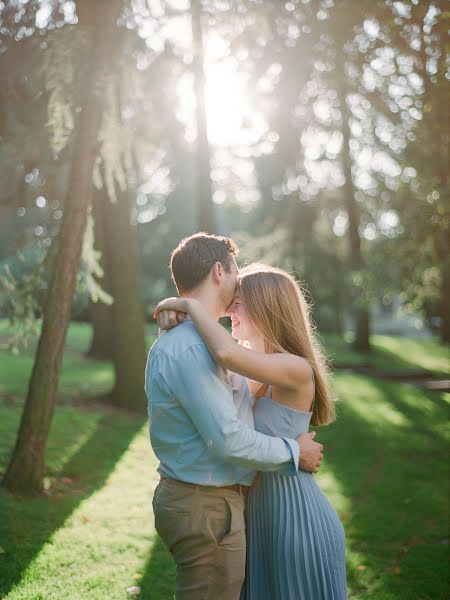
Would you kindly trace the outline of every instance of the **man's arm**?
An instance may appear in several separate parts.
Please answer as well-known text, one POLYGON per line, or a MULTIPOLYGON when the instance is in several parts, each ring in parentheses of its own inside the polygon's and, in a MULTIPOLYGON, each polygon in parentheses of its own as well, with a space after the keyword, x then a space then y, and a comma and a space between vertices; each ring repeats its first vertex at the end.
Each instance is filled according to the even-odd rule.
MULTIPOLYGON (((232 397, 232 391, 219 377, 216 365, 203 343, 189 347, 182 356, 170 362, 170 371, 175 375, 171 381, 166 382, 171 391, 188 413, 206 444, 210 448, 225 461, 261 471, 276 471, 288 475, 295 475, 298 469, 300 449, 299 444, 294 439, 270 437, 257 432, 239 419, 232 397)), ((316 463, 310 470, 314 470, 320 462, 319 451, 315 457, 316 463)), ((309 437, 311 444, 321 447, 309 437)))

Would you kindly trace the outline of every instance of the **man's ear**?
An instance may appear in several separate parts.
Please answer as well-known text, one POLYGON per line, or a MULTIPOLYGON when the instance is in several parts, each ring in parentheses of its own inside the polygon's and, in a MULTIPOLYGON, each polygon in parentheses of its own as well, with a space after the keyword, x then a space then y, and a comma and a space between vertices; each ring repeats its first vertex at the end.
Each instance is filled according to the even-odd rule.
POLYGON ((223 273, 223 267, 221 263, 217 262, 213 265, 211 273, 212 272, 213 281, 218 284, 221 282, 223 273))

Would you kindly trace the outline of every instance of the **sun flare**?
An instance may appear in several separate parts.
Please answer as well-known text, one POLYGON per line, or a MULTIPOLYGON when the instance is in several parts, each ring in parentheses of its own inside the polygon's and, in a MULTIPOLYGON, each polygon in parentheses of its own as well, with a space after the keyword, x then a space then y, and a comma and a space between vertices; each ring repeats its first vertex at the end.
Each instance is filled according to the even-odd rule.
MULTIPOLYGON (((249 98, 246 89, 246 74, 238 68, 236 61, 232 58, 219 61, 206 61, 205 68, 205 102, 208 136, 209 142, 215 146, 229 146, 250 145, 258 141, 267 128, 266 123, 262 113, 256 108, 249 98)), ((186 124, 186 136, 189 141, 195 140, 195 111, 196 101, 193 89, 192 75, 180 78, 178 86, 179 107, 177 113, 177 117, 186 124)))
POLYGON ((229 145, 239 142, 246 117, 250 110, 249 104, 245 92, 245 83, 242 77, 230 63, 224 63, 210 67, 206 70, 205 99, 208 134, 211 143, 218 145, 229 145))

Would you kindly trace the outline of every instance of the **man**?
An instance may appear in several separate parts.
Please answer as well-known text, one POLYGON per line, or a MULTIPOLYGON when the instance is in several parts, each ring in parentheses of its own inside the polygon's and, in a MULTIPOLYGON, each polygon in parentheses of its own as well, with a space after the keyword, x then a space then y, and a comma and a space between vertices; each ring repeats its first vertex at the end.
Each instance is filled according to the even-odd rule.
MULTIPOLYGON (((245 384, 233 386, 228 373, 214 362, 205 344, 189 319, 185 318, 180 325, 169 330, 155 342, 149 354, 146 373, 146 390, 149 400, 150 434, 153 449, 160 462, 158 470, 162 478, 156 489, 153 502, 156 529, 174 558, 176 565, 176 599, 181 600, 238 600, 244 578, 246 553, 244 509, 245 494, 257 471, 277 471, 286 475, 295 475, 298 468, 316 472, 322 458, 322 446, 313 440, 315 433, 307 433, 294 440, 266 436, 254 430, 250 397, 245 384)), ((219 319, 232 302, 236 287, 238 270, 235 259, 237 248, 233 240, 201 233, 182 240, 171 256, 171 273, 180 295, 196 297, 211 315, 219 319)), ((178 321, 175 314, 161 315, 160 325, 167 329, 178 321)))

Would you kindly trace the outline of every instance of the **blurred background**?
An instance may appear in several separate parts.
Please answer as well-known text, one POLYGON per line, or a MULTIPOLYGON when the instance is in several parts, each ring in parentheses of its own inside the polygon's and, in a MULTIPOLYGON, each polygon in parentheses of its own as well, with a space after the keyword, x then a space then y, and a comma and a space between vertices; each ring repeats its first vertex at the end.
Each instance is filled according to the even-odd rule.
MULTIPOLYGON (((7 559, 5 594, 17 584, 47 538, 114 467, 142 423, 142 417, 127 415, 129 427, 115 451, 95 463, 97 475, 73 496, 73 482, 99 452, 99 419, 115 439, 121 417, 103 414, 106 406, 145 413, 143 379, 146 351, 157 334, 151 316, 157 300, 175 293, 168 267, 170 252, 182 238, 200 230, 234 237, 241 249, 239 264, 257 260, 286 268, 303 283, 323 345, 337 374, 333 378, 343 404, 359 403, 353 411, 342 405, 340 422, 327 433, 338 458, 352 471, 348 489, 340 488, 328 467, 323 477, 344 521, 353 519, 346 504, 371 494, 358 488, 366 468, 374 468, 380 440, 389 435, 391 447, 404 448, 406 432, 412 445, 400 462, 422 447, 435 474, 426 500, 417 498, 416 517, 371 553, 373 570, 362 546, 354 543, 349 568, 354 598, 440 598, 446 596, 445 576, 431 584, 431 571, 419 577, 416 570, 437 563, 436 547, 449 536, 441 530, 445 499, 445 450, 442 427, 447 417, 450 326, 450 291, 448 147, 448 3, 443 0, 8 0, 0 2, 0 409, 3 421, 0 456, 7 509, 18 507, 9 494, 61 496, 65 508, 53 515, 34 540, 10 532, 17 526, 15 517, 3 524, 7 559), (440 517, 429 529, 433 544, 413 560, 408 583, 384 596, 373 579, 378 568, 399 582, 399 560, 419 541, 424 507, 440 517), (359 433, 365 452, 357 463, 338 430, 359 433), (94 444, 90 452, 77 427, 84 418, 94 444), (377 426, 366 412, 386 401, 377 426), (15 550, 26 539, 30 549, 20 558, 15 550), (74 436, 70 451, 61 440, 69 430, 74 436)), ((168 565, 141 569, 141 594, 153 588, 152 598, 167 598, 168 565)), ((415 489, 421 474, 397 472, 398 481, 415 489)), ((402 518, 387 507, 386 532, 402 518)), ((355 526, 354 536, 376 536, 367 524, 355 526)), ((169 560, 155 541, 156 565, 169 560)), ((93 598, 120 597, 104 590, 93 593, 93 598)), ((7 597, 34 598, 32 590, 7 597)), ((74 585, 74 599, 88 589, 74 585)), ((32 523, 42 518, 42 506, 33 516, 32 523)))

